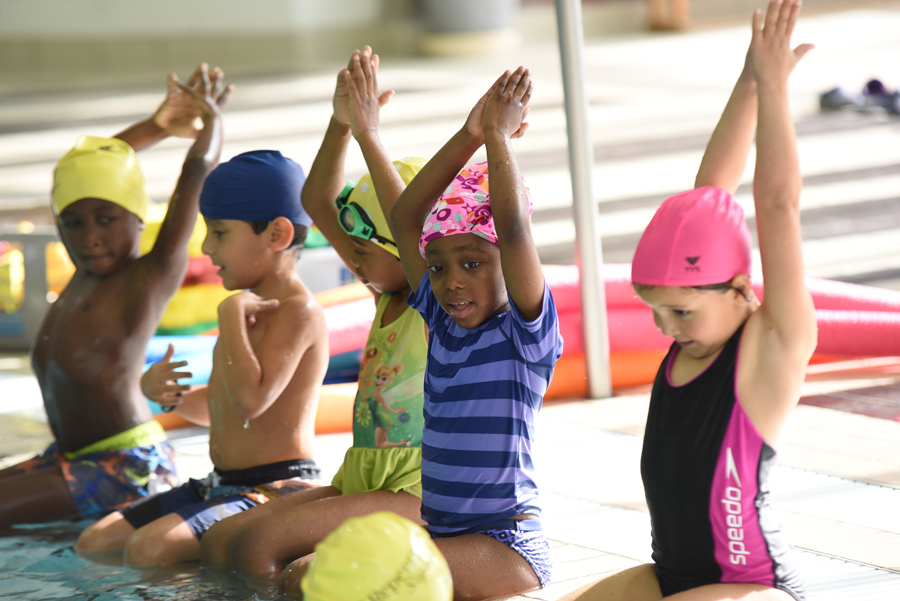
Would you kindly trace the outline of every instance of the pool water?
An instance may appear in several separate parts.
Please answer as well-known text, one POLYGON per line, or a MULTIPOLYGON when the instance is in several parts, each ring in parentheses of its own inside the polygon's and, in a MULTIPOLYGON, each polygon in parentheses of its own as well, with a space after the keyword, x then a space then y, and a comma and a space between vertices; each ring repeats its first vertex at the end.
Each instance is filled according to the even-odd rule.
POLYGON ((278 591, 274 582, 267 581, 250 584, 226 572, 202 570, 197 562, 162 568, 144 569, 97 564, 79 557, 73 548, 78 534, 90 521, 19 526, 0 535, 0 599, 8 601, 83 600, 98 601, 134 601, 176 599, 180 601, 234 600, 263 601, 289 598, 278 591))

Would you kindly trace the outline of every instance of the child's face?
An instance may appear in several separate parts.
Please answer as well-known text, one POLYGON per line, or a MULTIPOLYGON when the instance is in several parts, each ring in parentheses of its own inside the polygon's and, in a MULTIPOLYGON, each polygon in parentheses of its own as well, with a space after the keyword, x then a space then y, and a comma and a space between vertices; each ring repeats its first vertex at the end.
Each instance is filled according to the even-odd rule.
POLYGON ((85 198, 77 201, 66 207, 58 217, 58 225, 62 241, 74 264, 94 276, 105 277, 119 270, 126 264, 138 256, 138 251, 142 222, 137 216, 117 204, 104 200, 92 198, 85 198))
POLYGON ((354 236, 350 236, 353 243, 353 253, 351 257, 351 268, 358 279, 365 285, 377 294, 398 292, 408 287, 408 282, 399 259, 370 240, 363 240, 354 236))
POLYGON ((249 223, 237 220, 208 220, 204 218, 207 228, 207 233, 202 244, 202 251, 211 258, 214 265, 220 267, 219 274, 223 281, 223 286, 229 290, 252 289, 258 284, 264 274, 262 267, 262 260, 267 249, 265 231, 257 235, 249 223))
POLYGON ((719 291, 715 290, 701 290, 672 286, 660 286, 641 289, 637 291, 638 296, 653 310, 655 324, 665 336, 672 337, 680 346, 682 351, 689 356, 696 359, 706 358, 717 353, 740 326, 746 315, 738 293, 734 290, 719 291))
POLYGON ((499 247, 473 234, 459 234, 435 239, 425 247, 425 257, 429 270, 429 277, 433 292, 440 305, 457 324, 468 329, 476 327, 491 317, 509 309, 509 303, 501 266, 499 247))

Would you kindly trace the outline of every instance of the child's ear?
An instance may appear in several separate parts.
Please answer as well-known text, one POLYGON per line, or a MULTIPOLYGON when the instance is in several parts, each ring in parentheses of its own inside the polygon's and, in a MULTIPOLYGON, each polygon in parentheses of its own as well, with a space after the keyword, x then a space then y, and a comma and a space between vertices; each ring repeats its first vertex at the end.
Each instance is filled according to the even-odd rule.
POLYGON ((753 300, 753 291, 749 275, 743 274, 733 277, 731 285, 736 297, 735 300, 745 304, 753 300))
POLYGON ((288 248, 293 240, 294 236, 294 226, 287 218, 279 216, 274 219, 270 224, 269 228, 269 233, 270 237, 269 242, 273 250, 278 251, 284 250, 288 248))

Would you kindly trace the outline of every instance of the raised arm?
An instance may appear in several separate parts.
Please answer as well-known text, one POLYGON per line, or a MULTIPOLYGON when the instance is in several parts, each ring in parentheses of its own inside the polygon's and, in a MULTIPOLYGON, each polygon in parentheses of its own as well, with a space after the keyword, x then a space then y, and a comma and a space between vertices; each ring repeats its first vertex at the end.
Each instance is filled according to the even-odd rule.
POLYGON ((379 94, 378 89, 377 76, 379 57, 371 53, 371 48, 367 46, 360 52, 355 52, 351 60, 353 68, 347 74, 350 96, 350 122, 352 134, 357 141, 363 154, 384 215, 389 216, 397 199, 403 191, 405 184, 395 168, 387 151, 382 144, 378 132, 380 109, 393 97, 393 91, 389 90, 379 94))
MULTIPOLYGON (((137 152, 142 150, 170 136, 189 138, 196 138, 198 131, 195 123, 200 116, 193 99, 182 91, 178 85, 179 81, 175 74, 169 74, 167 81, 167 93, 164 100, 153 115, 130 126, 113 136, 126 142, 137 152)), ((201 67, 198 67, 188 82, 189 87, 197 87, 202 76, 201 67)), ((221 72, 215 68, 214 73, 218 72, 221 78, 221 72)), ((230 89, 225 91, 230 94, 230 89)))
POLYGON ((750 62, 749 49, 742 71, 705 150, 695 181, 695 187, 716 186, 734 194, 743 176, 754 135, 757 117, 757 85, 750 62))
POLYGON ((334 203, 344 187, 344 167, 348 146, 351 139, 349 107, 349 89, 347 78, 348 69, 343 69, 338 73, 333 100, 333 112, 318 152, 310 168, 301 194, 302 204, 312 220, 341 258, 345 264, 350 265, 354 248, 350 236, 339 226, 337 209, 334 203))
POLYGON ((321 311, 314 302, 306 303, 298 297, 290 298, 280 305, 278 300, 264 299, 248 291, 243 291, 226 299, 219 305, 219 322, 220 334, 215 351, 217 363, 230 404, 240 418, 250 420, 260 416, 279 398, 290 382, 305 352, 317 341, 327 338, 321 311), (255 351, 249 340, 248 330, 262 313, 269 313, 277 309, 270 317, 262 340, 255 351))
POLYGON ((391 212, 391 226, 405 274, 414 293, 427 270, 427 264, 420 254, 418 244, 426 216, 435 202, 484 142, 483 116, 485 105, 490 95, 499 84, 499 78, 480 99, 470 113, 463 127, 423 167, 399 196, 391 212))
POLYGON ((192 87, 175 80, 178 87, 194 104, 202 122, 202 128, 197 132, 195 140, 188 152, 156 241, 149 255, 162 270, 170 272, 187 261, 187 245, 195 224, 198 212, 200 191, 207 174, 218 164, 222 141, 222 130, 220 106, 226 102, 232 88, 224 86, 223 73, 218 68, 209 73, 207 65, 203 64, 199 67, 200 74, 198 83, 192 87))
POLYGON ((790 39, 800 11, 800 0, 777 1, 772 0, 764 20, 760 11, 755 11, 753 18, 753 39, 750 52, 753 70, 759 87, 759 96, 756 169, 754 179, 754 195, 765 291, 764 301, 760 310, 766 326, 763 331, 771 333, 765 343, 777 345, 777 350, 801 356, 805 362, 814 348, 816 337, 815 315, 811 297, 804 283, 800 213, 801 180, 794 128, 789 108, 787 80, 798 61, 813 47, 807 43, 791 49, 790 39))
POLYGON ((507 72, 499 85, 495 87, 485 106, 483 119, 488 165, 491 210, 500 248, 502 270, 510 298, 525 319, 532 321, 540 315, 544 289, 543 272, 532 235, 528 198, 511 143, 513 138, 521 136, 527 128, 527 105, 532 96, 533 84, 528 69, 520 67, 512 73, 507 72))

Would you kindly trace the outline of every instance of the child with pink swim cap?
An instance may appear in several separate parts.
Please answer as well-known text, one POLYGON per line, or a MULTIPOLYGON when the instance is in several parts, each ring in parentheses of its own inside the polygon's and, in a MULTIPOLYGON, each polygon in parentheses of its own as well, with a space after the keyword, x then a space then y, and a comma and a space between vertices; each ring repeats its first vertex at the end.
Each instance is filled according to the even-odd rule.
POLYGON ((670 596, 684 601, 748 598, 786 601, 803 599, 802 582, 768 503, 768 472, 775 459, 774 445, 792 408, 798 403, 806 365, 816 345, 816 320, 811 296, 804 285, 799 201, 801 182, 794 130, 788 103, 787 80, 793 68, 812 47, 806 43, 792 49, 789 42, 800 11, 800 0, 772 0, 764 17, 758 9, 752 17, 752 36, 745 66, 706 149, 696 180, 697 188, 665 200, 638 243, 632 267, 633 288, 652 310, 657 327, 674 340, 653 384, 640 466, 651 520, 653 562, 606 577, 564 599, 653 601, 670 596), (757 155, 753 189, 761 260, 766 285, 764 303, 755 297, 750 283, 751 239, 742 211, 731 196, 740 181, 756 125, 757 155))
POLYGON ((472 109, 464 126, 423 168, 398 199, 392 211, 392 228, 405 274, 412 290, 408 304, 421 313, 429 329, 428 361, 424 387, 425 426, 422 441, 422 519, 449 566, 456 599, 492 599, 516 595, 545 586, 550 580, 549 548, 539 520, 541 506, 531 453, 535 420, 562 348, 556 309, 544 277, 531 232, 529 197, 510 142, 524 133, 533 84, 526 68, 504 73, 472 109), (464 167, 481 145, 486 146, 487 162, 464 167))

